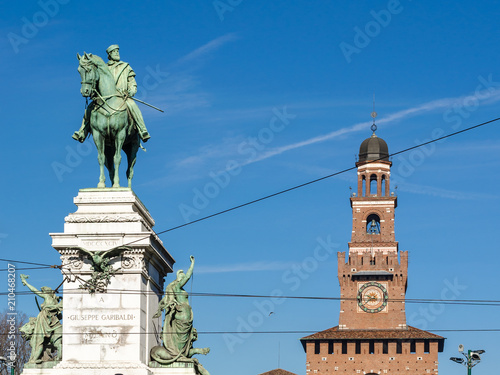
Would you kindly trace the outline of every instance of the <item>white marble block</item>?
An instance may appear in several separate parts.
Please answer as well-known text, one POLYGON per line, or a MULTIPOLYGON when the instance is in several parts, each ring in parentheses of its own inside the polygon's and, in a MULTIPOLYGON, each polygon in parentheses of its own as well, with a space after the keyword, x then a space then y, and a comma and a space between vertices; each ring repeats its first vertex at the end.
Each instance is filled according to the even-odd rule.
MULTIPOLYGON (((63 342, 62 361, 54 368, 48 371, 52 374, 87 374, 100 375, 131 374, 151 374, 154 370, 148 368, 150 348, 160 344, 159 339, 162 323, 160 318, 152 320, 162 293, 164 277, 172 271, 174 260, 153 231, 154 221, 145 207, 130 188, 106 188, 101 189, 82 189, 74 200, 78 210, 65 217, 64 233, 51 233, 52 245, 61 255, 63 278, 63 342), (90 251, 104 251, 124 244, 132 248, 112 258, 110 263, 117 272, 111 279, 106 292, 91 294, 86 290, 80 288, 84 280, 90 280, 92 272, 90 259, 72 247, 80 247, 90 251)), ((27 369, 24 373, 43 374, 35 369, 27 369)))

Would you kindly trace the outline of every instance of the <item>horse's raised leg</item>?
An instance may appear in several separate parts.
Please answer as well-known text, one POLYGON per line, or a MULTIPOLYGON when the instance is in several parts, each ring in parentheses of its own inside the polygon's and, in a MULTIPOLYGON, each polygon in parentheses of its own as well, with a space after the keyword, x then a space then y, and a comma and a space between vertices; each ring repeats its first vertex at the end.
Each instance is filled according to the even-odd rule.
POLYGON ((97 187, 100 188, 105 188, 105 175, 104 171, 105 157, 105 140, 103 136, 97 131, 93 131, 93 138, 96 145, 97 150, 98 154, 98 160, 100 168, 100 175, 99 182, 97 187))

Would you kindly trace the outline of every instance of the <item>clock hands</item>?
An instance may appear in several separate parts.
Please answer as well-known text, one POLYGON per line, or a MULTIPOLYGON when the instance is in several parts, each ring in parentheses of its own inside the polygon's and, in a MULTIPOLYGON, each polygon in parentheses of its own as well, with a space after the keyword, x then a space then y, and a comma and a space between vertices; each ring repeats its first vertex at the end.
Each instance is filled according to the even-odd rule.
POLYGON ((379 296, 378 295, 374 293, 374 294, 369 295, 365 295, 365 301, 368 303, 372 301, 376 301, 375 302, 379 300, 379 296))
POLYGON ((358 290, 358 304, 361 309, 366 312, 373 313, 379 312, 383 310, 387 305, 388 296, 387 291, 384 285, 373 281, 362 284, 358 290))

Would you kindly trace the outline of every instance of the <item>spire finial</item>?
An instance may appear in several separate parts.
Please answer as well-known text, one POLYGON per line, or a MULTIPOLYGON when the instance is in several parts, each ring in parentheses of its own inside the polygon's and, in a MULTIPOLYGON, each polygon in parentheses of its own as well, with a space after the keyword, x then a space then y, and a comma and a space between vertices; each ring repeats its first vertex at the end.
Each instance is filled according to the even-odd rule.
POLYGON ((375 123, 375 119, 377 116, 377 112, 375 110, 375 94, 373 94, 373 113, 372 111, 371 116, 373 119, 373 123, 371 127, 372 132, 373 130, 373 135, 375 135, 375 131, 377 130, 377 127, 375 123))

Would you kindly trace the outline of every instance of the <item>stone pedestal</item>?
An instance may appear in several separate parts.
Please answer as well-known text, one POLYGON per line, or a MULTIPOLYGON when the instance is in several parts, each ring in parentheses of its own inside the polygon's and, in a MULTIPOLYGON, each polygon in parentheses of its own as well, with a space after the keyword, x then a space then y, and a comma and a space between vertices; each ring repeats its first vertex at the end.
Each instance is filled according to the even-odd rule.
MULTIPOLYGON (((53 240, 52 246, 61 254, 63 276, 65 280, 63 286, 63 342, 62 361, 52 369, 26 369, 23 374, 100 375, 131 374, 138 375, 149 375, 158 371, 148 367, 150 350, 153 346, 160 345, 161 319, 151 319, 157 310, 163 287, 163 278, 172 271, 174 260, 153 231, 154 221, 145 207, 130 188, 106 188, 102 189, 82 189, 74 200, 78 210, 65 218, 64 233, 50 233, 53 240), (85 280, 90 280, 92 272, 90 259, 71 247, 80 247, 90 251, 105 251, 125 244, 131 248, 112 258, 110 263, 117 272, 110 280, 106 292, 92 294, 81 288, 85 280)), ((182 369, 182 374, 194 374, 194 369, 182 369)))

